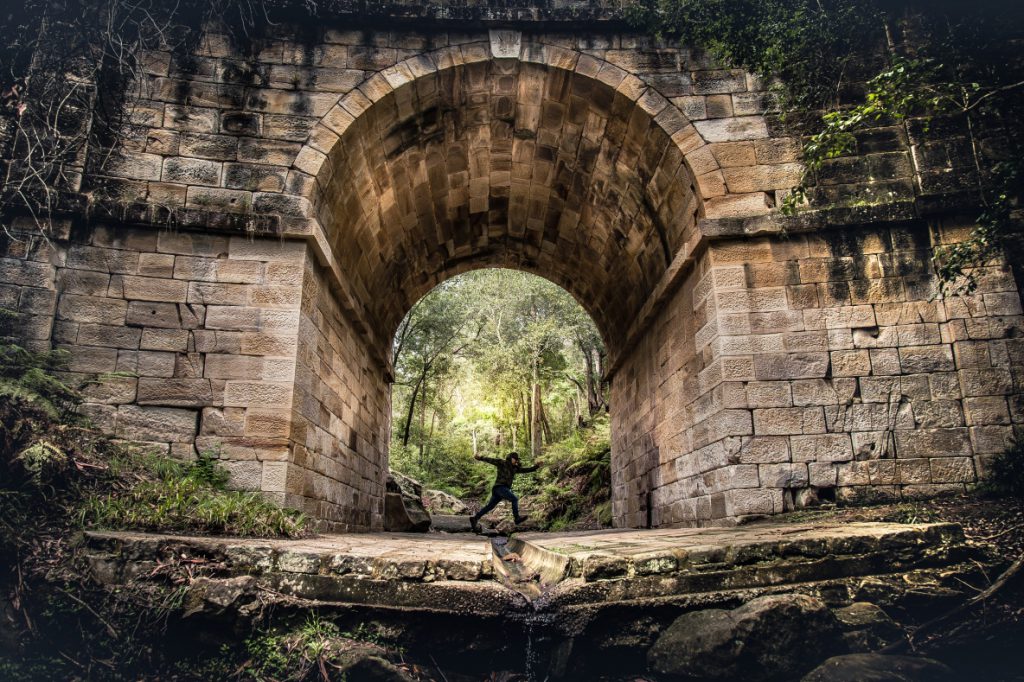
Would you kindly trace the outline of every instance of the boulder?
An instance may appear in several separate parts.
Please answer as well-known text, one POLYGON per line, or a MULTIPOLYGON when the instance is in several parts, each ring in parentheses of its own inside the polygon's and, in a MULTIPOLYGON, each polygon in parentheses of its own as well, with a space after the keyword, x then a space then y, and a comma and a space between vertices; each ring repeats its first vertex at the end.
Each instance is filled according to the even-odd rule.
POLYGON ((391 470, 388 477, 386 487, 384 515, 384 527, 387 532, 426 532, 430 529, 431 519, 422 502, 422 486, 414 480, 391 470))
POLYGON ((872 653, 859 653, 836 656, 828 659, 802 678, 802 682, 938 682, 957 679, 954 671, 947 666, 932 659, 917 656, 887 655, 872 653))
POLYGON ((835 617, 821 601, 803 595, 788 594, 759 597, 733 610, 713 609, 688 613, 678 618, 659 637, 647 655, 648 665, 653 671, 675 679, 727 680, 742 679, 751 682, 793 678, 836 651, 839 645, 839 628, 835 617))
POLYGON ((431 517, 433 530, 450 533, 471 533, 472 529, 469 515, 453 515, 432 513, 431 517))
POLYGON ((439 490, 426 489, 423 493, 423 497, 427 510, 433 515, 460 515, 469 516, 472 512, 469 507, 461 500, 453 495, 439 490))
POLYGON ((879 607, 869 602, 855 602, 849 606, 833 611, 844 631, 843 638, 850 652, 867 652, 879 649, 900 638, 904 634, 899 625, 879 607))

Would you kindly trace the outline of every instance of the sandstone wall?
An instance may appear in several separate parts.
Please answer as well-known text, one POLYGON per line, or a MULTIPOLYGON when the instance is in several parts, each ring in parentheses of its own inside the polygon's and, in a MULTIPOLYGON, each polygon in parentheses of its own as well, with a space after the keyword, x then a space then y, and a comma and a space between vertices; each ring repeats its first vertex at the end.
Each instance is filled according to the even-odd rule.
POLYGON ((387 447, 390 434, 390 389, 383 370, 370 353, 365 339, 360 336, 340 309, 326 272, 314 259, 307 259, 304 268, 301 312, 298 330, 295 393, 292 409, 291 436, 293 447, 286 500, 289 506, 302 509, 314 517, 325 520, 336 530, 382 530, 384 489, 387 472, 387 447))
POLYGON ((1024 321, 1018 289, 1008 265, 993 265, 978 273, 979 288, 972 296, 938 299, 930 262, 933 242, 957 241, 969 224, 950 222, 836 229, 812 233, 715 241, 612 383, 614 400, 625 402, 627 409, 616 413, 615 519, 621 525, 644 525, 649 514, 652 525, 705 523, 791 510, 808 488, 821 498, 844 501, 911 499, 964 490, 982 475, 988 458, 1006 449, 1024 429, 1024 321))
POLYGON ((829 498, 918 496, 965 488, 1021 424, 1020 296, 1006 268, 989 268, 975 297, 937 301, 928 266, 933 242, 958 238, 964 226, 941 216, 971 207, 960 190, 976 186, 957 129, 909 124, 859 132, 853 155, 826 163, 811 194, 819 206, 847 206, 787 223, 774 209, 800 177, 799 142, 769 112, 770 94, 757 77, 716 64, 701 51, 630 32, 606 10, 502 10, 503 24, 488 26, 489 10, 473 6, 410 24, 408 7, 382 28, 381 18, 342 12, 317 26, 272 25, 238 43, 216 26, 207 27, 191 52, 146 54, 144 77, 127 92, 125 135, 114 150, 91 149, 85 175, 48 224, 45 242, 31 218, 13 217, 0 260, 0 306, 20 310, 16 332, 31 347, 71 350, 71 377, 87 394, 83 412, 106 430, 180 457, 216 450, 241 489, 257 490, 343 530, 380 529, 389 428, 389 346, 394 326, 414 300, 451 275, 481 266, 517 267, 547 276, 575 294, 599 323, 612 357, 613 499, 616 524, 632 526, 708 523, 791 509, 805 489, 829 498))

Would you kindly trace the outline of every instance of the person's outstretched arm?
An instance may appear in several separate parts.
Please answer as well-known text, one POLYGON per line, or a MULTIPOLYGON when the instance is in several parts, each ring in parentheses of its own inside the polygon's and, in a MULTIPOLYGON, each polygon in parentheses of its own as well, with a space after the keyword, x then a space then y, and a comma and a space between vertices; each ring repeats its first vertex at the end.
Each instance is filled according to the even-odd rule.
POLYGON ((540 464, 535 464, 528 467, 518 467, 518 473, 528 473, 536 471, 540 468, 540 464))
POLYGON ((475 455, 474 458, 475 460, 485 462, 494 466, 501 466, 504 462, 503 460, 496 458, 488 457, 480 455, 475 455))

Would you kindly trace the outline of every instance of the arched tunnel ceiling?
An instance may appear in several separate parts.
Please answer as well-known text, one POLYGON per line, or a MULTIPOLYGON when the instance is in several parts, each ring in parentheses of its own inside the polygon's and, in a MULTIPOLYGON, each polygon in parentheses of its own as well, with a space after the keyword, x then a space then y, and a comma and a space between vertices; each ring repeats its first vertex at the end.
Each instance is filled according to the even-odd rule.
POLYGON ((414 302, 443 280, 469 269, 492 266, 518 268, 544 276, 570 291, 592 315, 611 348, 622 342, 628 328, 694 226, 700 209, 694 182, 679 149, 644 110, 606 84, 577 73, 514 60, 490 60, 439 71, 412 81, 378 100, 350 126, 330 154, 331 176, 321 197, 320 212, 341 267, 370 318, 387 338, 414 302))

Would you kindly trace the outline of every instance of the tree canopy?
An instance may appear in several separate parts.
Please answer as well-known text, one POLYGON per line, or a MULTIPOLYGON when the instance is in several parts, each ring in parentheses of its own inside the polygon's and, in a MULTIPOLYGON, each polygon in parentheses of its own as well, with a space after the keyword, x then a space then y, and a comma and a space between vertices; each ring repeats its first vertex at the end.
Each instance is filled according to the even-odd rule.
POLYGON ((470 272, 445 282, 417 303, 400 325, 393 343, 394 367, 392 465, 427 482, 461 492, 480 487, 490 471, 473 467, 472 456, 518 450, 537 457, 545 447, 568 437, 607 409, 602 377, 606 351, 593 321, 571 295, 547 280, 521 272, 493 269, 470 272))

